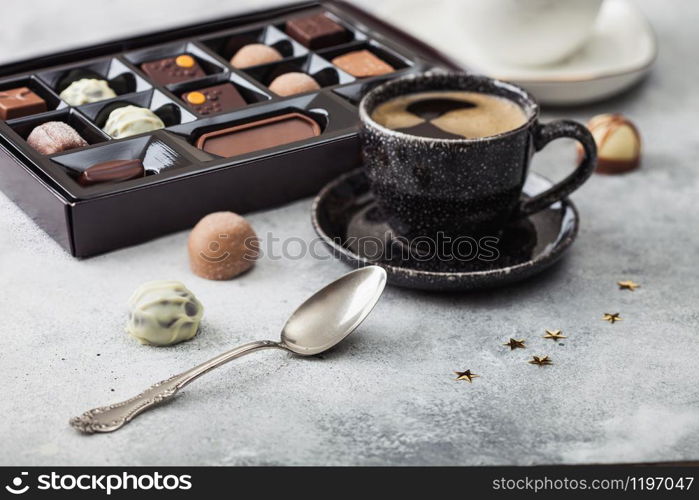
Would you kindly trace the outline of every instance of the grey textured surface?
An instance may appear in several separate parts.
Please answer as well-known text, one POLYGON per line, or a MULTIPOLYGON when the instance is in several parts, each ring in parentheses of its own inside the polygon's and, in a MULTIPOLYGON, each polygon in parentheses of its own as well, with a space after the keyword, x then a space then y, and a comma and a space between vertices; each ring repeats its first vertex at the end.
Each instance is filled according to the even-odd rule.
MULTIPOLYGON (((582 217, 581 235, 562 263, 545 275, 510 288, 466 295, 441 295, 390 289, 355 337, 320 359, 299 359, 276 351, 262 352, 240 360, 197 381, 172 402, 114 434, 84 437, 67 427, 68 417, 93 406, 130 397, 148 385, 239 343, 276 336, 286 317, 303 298, 347 269, 329 258, 263 259, 252 272, 232 282, 216 283, 194 277, 187 269, 186 232, 83 262, 71 259, 5 197, 0 195, 0 303, 3 320, 0 386, 3 401, 0 464, 513 464, 643 461, 699 459, 699 299, 696 254, 699 243, 697 194, 699 187, 697 123, 699 66, 695 64, 699 33, 692 24, 699 7, 688 0, 672 7, 648 0, 642 3, 658 31, 662 54, 648 82, 622 97, 590 107, 545 113, 545 118, 570 117, 583 120, 599 112, 624 111, 636 121, 646 141, 642 170, 622 177, 595 177, 574 195, 582 217), (192 341, 169 349, 140 346, 124 334, 125 301, 140 282, 161 278, 182 280, 206 305, 203 331, 192 341), (569 338, 560 345, 541 338, 544 328, 562 328, 569 338), (500 344, 510 336, 528 338, 529 349, 511 352, 500 344), (469 368, 482 376, 471 384, 453 381, 452 371, 469 368), (541 368, 524 362, 532 354, 549 354, 556 364, 541 368), (634 293, 616 290, 618 279, 634 279, 643 285, 634 293), (620 311, 624 321, 611 325, 600 320, 602 313, 620 311)), ((309 219, 310 199, 249 217, 261 237, 314 239, 309 219)), ((537 161, 534 169, 558 178, 574 156, 569 144, 549 148, 537 161)))

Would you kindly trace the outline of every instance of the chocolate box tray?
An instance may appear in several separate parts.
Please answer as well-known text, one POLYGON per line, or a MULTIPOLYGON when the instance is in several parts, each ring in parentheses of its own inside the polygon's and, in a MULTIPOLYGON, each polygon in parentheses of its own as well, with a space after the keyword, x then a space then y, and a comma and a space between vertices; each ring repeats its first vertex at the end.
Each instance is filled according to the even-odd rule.
POLYGON ((313 194, 332 178, 356 166, 359 160, 357 103, 364 92, 385 80, 437 67, 454 69, 457 65, 430 47, 348 3, 333 1, 299 3, 20 61, 0 67, 0 91, 26 86, 46 102, 48 111, 0 122, 0 189, 75 257, 87 257, 142 242, 190 227, 208 213, 225 209, 243 213, 279 205, 313 194), (302 114, 318 123, 321 133, 315 137, 226 158, 198 149, 195 140, 206 132, 293 112, 302 114), (103 132, 104 108, 117 101, 155 110, 167 108, 170 112, 165 128, 116 140, 103 132), (72 107, 58 96, 62 76, 75 69, 91 71, 107 80, 130 74, 113 99, 72 107), (349 31, 348 40, 322 49, 310 50, 284 32, 286 21, 322 12, 349 31), (88 142, 88 146, 44 156, 25 142, 33 128, 48 121, 62 121, 73 127, 88 142), (182 93, 227 82, 233 83, 247 105, 227 112, 202 115, 182 100, 182 93), (159 85, 141 70, 141 63, 183 54, 193 56, 206 76, 170 85, 159 85), (81 186, 76 179, 80 172, 97 163, 125 159, 142 159, 146 176, 124 181, 81 186), (230 42, 236 36, 275 47, 284 58, 280 61, 237 70, 229 64, 230 42), (396 69, 392 74, 357 79, 331 63, 334 57, 365 48, 396 69), (314 76, 321 89, 283 98, 269 90, 270 77, 289 71, 300 71, 314 76))

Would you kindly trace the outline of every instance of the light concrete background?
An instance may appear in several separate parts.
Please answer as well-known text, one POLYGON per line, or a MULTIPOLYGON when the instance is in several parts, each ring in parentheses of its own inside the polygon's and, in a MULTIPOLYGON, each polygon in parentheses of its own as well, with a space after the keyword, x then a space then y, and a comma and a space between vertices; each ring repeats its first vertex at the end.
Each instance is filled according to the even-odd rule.
MULTIPOLYGON (((252 272, 233 282, 217 283, 197 278, 187 270, 186 232, 82 262, 70 258, 4 196, 0 194, 0 313, 3 320, 0 354, 0 464, 102 464, 106 465, 201 464, 520 464, 699 460, 699 271, 697 266, 699 193, 697 117, 699 66, 695 65, 699 34, 694 25, 699 6, 690 0, 674 3, 641 1, 659 35, 662 54, 646 84, 611 101, 588 107, 544 113, 545 118, 572 117, 583 121, 600 112, 622 111, 634 119, 645 137, 643 169, 628 176, 595 177, 573 196, 582 216, 581 235, 563 262, 545 275, 509 288, 480 293, 441 295, 389 288, 372 316, 348 342, 318 359, 302 359, 272 351, 246 357, 197 381, 169 405, 147 414, 116 434, 85 437, 68 428, 67 419, 84 409, 132 396, 148 385, 240 343, 275 336, 290 313, 307 295, 347 270, 341 263, 327 259, 263 259, 252 272), (142 347, 123 334, 126 299, 142 281, 162 278, 183 280, 207 307, 203 330, 193 341, 170 348, 142 347), (544 328, 562 328, 569 338, 559 345, 541 338, 544 328), (510 336, 528 338, 529 349, 511 352, 500 344, 510 336), (482 376, 472 384, 454 381, 452 371, 469 368, 482 376), (525 363, 532 354, 550 354, 555 364, 544 369, 525 363), (632 293, 617 290, 617 279, 636 279, 643 287, 632 293), (602 313, 619 311, 625 320, 612 326, 600 320, 602 313)), ((242 2, 120 1, 99 4, 102 22, 90 25, 79 7, 65 15, 62 3, 26 0, 13 8, 13 23, 0 30, 0 56, 5 60, 29 53, 161 25, 164 8, 175 25, 196 11, 207 18, 242 2)), ((458 1, 410 1, 363 2, 389 18, 420 31, 425 23, 458 25, 458 1)), ((282 208, 253 214, 248 218, 262 237, 315 239, 309 220, 309 198, 282 208)), ((574 156, 569 144, 554 146, 536 160, 535 170, 560 178, 574 156)), ((94 1, 70 3, 95 9, 94 1)))

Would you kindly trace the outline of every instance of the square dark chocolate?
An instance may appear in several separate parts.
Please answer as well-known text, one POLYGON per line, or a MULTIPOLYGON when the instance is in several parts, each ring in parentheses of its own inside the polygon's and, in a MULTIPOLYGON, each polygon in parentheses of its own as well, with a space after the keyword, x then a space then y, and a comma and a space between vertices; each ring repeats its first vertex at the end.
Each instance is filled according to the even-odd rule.
POLYGON ((217 85, 199 89, 184 93, 181 97, 196 113, 203 115, 209 115, 228 111, 242 107, 247 104, 244 99, 233 84, 229 83, 224 83, 217 85))
POLYGON ((325 15, 321 13, 316 15, 288 20, 286 23, 286 33, 306 47, 312 49, 319 49, 343 43, 351 40, 351 34, 348 30, 325 15))
POLYGON ((26 87, 18 88, 0 91, 0 119, 5 120, 22 117, 47 111, 47 104, 41 97, 26 87))
POLYGON ((188 54, 181 54, 181 55, 148 62, 141 64, 141 70, 157 84, 162 85, 166 85, 190 80, 206 76, 206 74, 197 61, 195 57, 188 54))

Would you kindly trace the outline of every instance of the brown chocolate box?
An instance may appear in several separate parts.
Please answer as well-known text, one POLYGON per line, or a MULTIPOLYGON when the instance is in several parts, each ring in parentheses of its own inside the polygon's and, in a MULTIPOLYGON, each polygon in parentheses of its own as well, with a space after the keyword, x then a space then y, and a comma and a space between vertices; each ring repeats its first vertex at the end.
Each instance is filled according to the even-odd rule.
MULTIPOLYGON (((357 101, 366 90, 385 80, 436 66, 455 68, 454 64, 433 49, 346 2, 304 2, 258 12, 49 55, 0 67, 0 90, 22 86, 13 83, 38 80, 49 90, 55 78, 47 79, 41 75, 55 75, 90 62, 96 68, 115 66, 132 71, 140 81, 138 91, 118 99, 156 109, 166 103, 180 108, 180 121, 160 131, 112 141, 92 121, 104 105, 97 103, 76 108, 57 107, 58 95, 47 95, 50 111, 0 122, 0 189, 64 248, 76 257, 92 256, 192 227, 203 216, 214 211, 229 210, 241 213, 272 207, 315 194, 324 184, 359 164, 357 101), (254 73, 231 68, 226 60, 207 45, 207 40, 260 29, 277 30, 281 37, 286 20, 327 11, 340 18, 351 31, 355 25, 366 26, 372 38, 361 37, 354 42, 358 49, 369 42, 393 58, 388 62, 398 70, 393 74, 359 80, 340 79, 317 92, 283 99, 270 94, 254 73), (197 149, 196 140, 205 133, 291 112, 299 112, 317 122, 322 131, 318 137, 230 158, 220 158, 197 149), (91 146, 44 158, 26 145, 26 137, 34 126, 52 119, 68 120, 82 135, 87 134, 91 146), (141 63, 172 56, 191 52, 207 66, 206 78, 164 86, 145 78, 139 68, 141 63), (181 98, 184 93, 230 81, 236 85, 249 105, 210 116, 193 115, 181 98), (81 170, 103 161, 143 159, 148 176, 120 182, 80 186, 77 181, 81 170)), ((326 61, 324 66, 309 69, 325 73, 339 71, 326 61)), ((322 61, 323 53, 313 57, 312 65, 322 61)))

